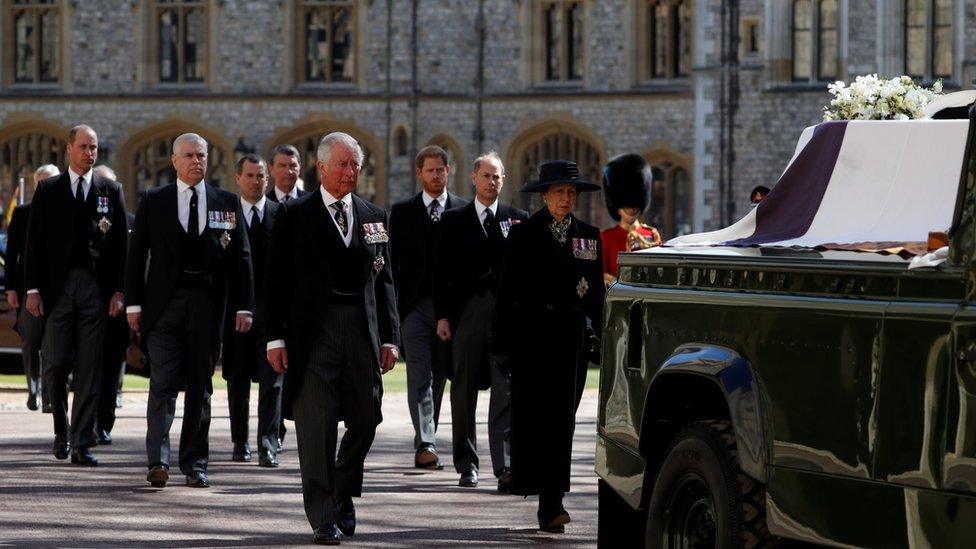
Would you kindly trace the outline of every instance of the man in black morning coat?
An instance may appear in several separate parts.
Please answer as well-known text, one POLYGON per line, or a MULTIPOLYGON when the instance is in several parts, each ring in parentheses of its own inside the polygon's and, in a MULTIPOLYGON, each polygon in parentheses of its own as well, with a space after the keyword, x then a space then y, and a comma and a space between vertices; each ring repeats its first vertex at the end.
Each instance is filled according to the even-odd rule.
POLYGON ((293 412, 297 436, 305 512, 314 531, 313 542, 338 545, 341 532, 349 537, 355 531, 355 512, 351 498, 361 496, 364 460, 374 439, 376 427, 381 421, 382 374, 392 369, 398 356, 399 324, 387 245, 388 216, 384 210, 352 194, 355 189, 363 159, 362 148, 350 135, 338 132, 326 135, 319 144, 317 168, 322 185, 314 192, 281 205, 273 231, 268 263, 267 287, 279 289, 266 297, 268 359, 277 372, 286 372, 283 409, 287 415, 293 412), (346 429, 336 457, 337 422, 342 419, 346 429))
POLYGON ((47 365, 45 382, 49 386, 55 430, 54 455, 61 460, 67 457, 71 445, 71 462, 94 467, 98 461, 88 448, 96 444, 94 433, 103 361, 103 342, 108 316, 118 316, 122 308, 123 272, 126 254, 126 217, 123 193, 119 183, 94 175, 92 168, 98 155, 98 136, 90 127, 82 125, 71 129, 67 143, 68 170, 59 176, 43 181, 34 194, 28 228, 24 277, 27 309, 34 317, 47 317, 41 353, 47 365), (69 373, 73 378, 74 396, 69 427, 66 409, 69 373))
POLYGON ((445 190, 451 173, 446 152, 438 146, 428 146, 419 151, 415 160, 417 175, 423 186, 421 192, 392 206, 390 217, 390 242, 393 272, 397 293, 407 374, 407 399, 414 430, 414 466, 420 468, 442 468, 436 448, 435 438, 450 353, 450 343, 436 338, 436 319, 433 300, 434 250, 441 216, 445 210, 465 205, 469 202, 445 190))
POLYGON ((460 475, 459 486, 470 487, 478 486, 479 461, 476 436, 476 410, 479 389, 491 388, 488 417, 489 448, 498 491, 508 492, 509 464, 510 392, 508 380, 491 361, 490 336, 498 282, 506 249, 506 240, 510 228, 529 217, 525 211, 500 203, 498 197, 504 183, 504 166, 496 153, 490 152, 476 158, 471 178, 476 193, 475 200, 468 205, 445 212, 437 245, 435 269, 435 303, 438 337, 453 341, 453 367, 451 397, 454 466, 460 475))
POLYGON ((145 191, 139 205, 132 234, 126 273, 126 312, 130 328, 140 334, 151 365, 146 438, 149 471, 147 479, 155 488, 167 485, 170 462, 169 431, 175 415, 175 402, 182 385, 186 391, 178 461, 188 486, 203 488, 210 486, 206 472, 209 454, 210 402, 214 367, 220 346, 220 325, 225 306, 235 312, 235 331, 248 332, 254 309, 252 266, 240 202, 235 194, 207 185, 204 180, 207 166, 207 142, 197 134, 183 134, 174 141, 172 159, 177 175, 177 183, 145 191))

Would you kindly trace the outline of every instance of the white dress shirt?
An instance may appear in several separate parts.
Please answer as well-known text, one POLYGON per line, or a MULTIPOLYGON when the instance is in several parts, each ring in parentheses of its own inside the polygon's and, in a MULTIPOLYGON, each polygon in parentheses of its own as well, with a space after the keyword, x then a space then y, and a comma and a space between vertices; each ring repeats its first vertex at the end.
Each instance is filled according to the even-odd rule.
POLYGON ((288 195, 289 200, 294 199, 298 197, 298 186, 296 182, 289 193, 285 193, 280 190, 276 185, 274 188, 274 192, 278 202, 284 202, 283 198, 288 195))
POLYGON ((484 226, 484 222, 486 218, 486 211, 490 210, 497 221, 497 213, 498 203, 497 199, 489 206, 484 205, 476 198, 474 201, 477 214, 483 232, 487 237, 487 233, 484 226))
MULTIPOLYGON (((188 226, 190 203, 192 196, 189 185, 178 179, 177 182, 178 214, 179 220, 185 232, 188 230, 188 226)), ((206 190, 205 182, 201 180, 196 186, 197 198, 198 234, 202 234, 207 224, 207 213, 206 190)))
POLYGON ((266 198, 263 194, 256 204, 252 204, 242 197, 240 199, 242 210, 244 214, 247 226, 251 226, 252 222, 252 216, 256 213, 252 209, 252 206, 256 208, 256 212, 259 224, 263 219, 263 214, 266 198))
MULTIPOLYGON (((87 199, 92 184, 93 170, 89 170, 86 174, 80 175, 75 172, 69 167, 68 172, 69 176, 70 188, 72 198, 73 200, 77 192, 78 179, 82 177, 83 190, 85 198, 87 199)), ((35 294, 39 293, 39 289, 35 288, 27 290, 26 294, 35 294)))
POLYGON ((325 187, 320 187, 322 200, 325 205, 329 215, 340 234, 346 247, 350 245, 352 240, 354 221, 354 216, 351 193, 345 195, 341 200, 346 206, 346 219, 347 229, 346 234, 342 234, 335 217, 336 213, 336 209, 331 206, 340 201, 323 188, 325 187))
POLYGON ((429 215, 431 203, 436 200, 439 204, 438 214, 441 214, 446 210, 447 192, 446 190, 436 197, 431 196, 425 190, 421 194, 423 203, 429 215))

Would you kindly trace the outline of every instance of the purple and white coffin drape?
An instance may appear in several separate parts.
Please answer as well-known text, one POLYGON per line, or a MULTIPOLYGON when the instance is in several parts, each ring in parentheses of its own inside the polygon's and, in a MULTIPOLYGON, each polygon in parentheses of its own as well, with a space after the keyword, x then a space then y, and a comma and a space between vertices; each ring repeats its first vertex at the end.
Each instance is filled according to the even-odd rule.
POLYGON ((665 246, 768 246, 871 250, 912 249, 908 244, 924 244, 930 232, 948 230, 951 224, 959 186, 969 121, 923 119, 904 121, 831 121, 808 128, 802 133, 792 160, 770 193, 761 203, 738 222, 722 230, 683 236, 668 241, 665 246))

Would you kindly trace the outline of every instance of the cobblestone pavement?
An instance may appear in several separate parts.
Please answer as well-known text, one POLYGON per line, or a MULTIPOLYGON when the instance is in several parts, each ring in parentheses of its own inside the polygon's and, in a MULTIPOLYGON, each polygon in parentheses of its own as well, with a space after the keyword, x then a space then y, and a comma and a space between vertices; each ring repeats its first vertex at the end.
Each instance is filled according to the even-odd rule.
MULTIPOLYGON (((0 395, 0 546, 37 547, 240 547, 308 545, 311 532, 303 512, 297 454, 291 421, 279 469, 264 469, 252 464, 230 462, 231 449, 226 394, 220 390, 214 397, 211 436, 210 490, 183 487, 181 476, 173 476, 169 487, 157 491, 146 483, 144 446, 146 393, 127 392, 115 430, 113 446, 94 448, 100 465, 92 470, 53 458, 51 416, 26 410, 24 392, 2 391, 0 395)), ((485 474, 478 489, 460 488, 450 460, 449 400, 445 396, 440 431, 444 471, 423 471, 412 468, 412 432, 404 393, 384 396, 384 417, 366 464, 364 497, 357 500, 359 523, 355 537, 342 541, 346 547, 516 547, 520 546, 595 547, 597 502, 593 463, 597 394, 587 390, 580 409, 574 451, 572 487, 564 502, 573 519, 563 535, 540 533, 535 527, 536 500, 497 494, 488 456, 486 423, 487 393, 481 393, 478 418, 479 443, 485 474)), ((175 452, 181 418, 178 414, 171 433, 175 452)), ((256 424, 256 411, 252 411, 251 433, 256 424)), ((252 394, 252 409, 258 398, 252 394)))

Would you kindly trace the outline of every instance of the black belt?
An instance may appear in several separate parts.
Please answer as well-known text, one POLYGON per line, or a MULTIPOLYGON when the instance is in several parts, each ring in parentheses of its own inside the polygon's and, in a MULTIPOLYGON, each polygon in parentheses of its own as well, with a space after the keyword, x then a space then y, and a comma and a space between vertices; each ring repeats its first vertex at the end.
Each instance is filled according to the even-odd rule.
POLYGON ((191 271, 183 270, 180 274, 177 280, 176 289, 199 290, 209 290, 211 286, 209 274, 203 271, 191 271))

